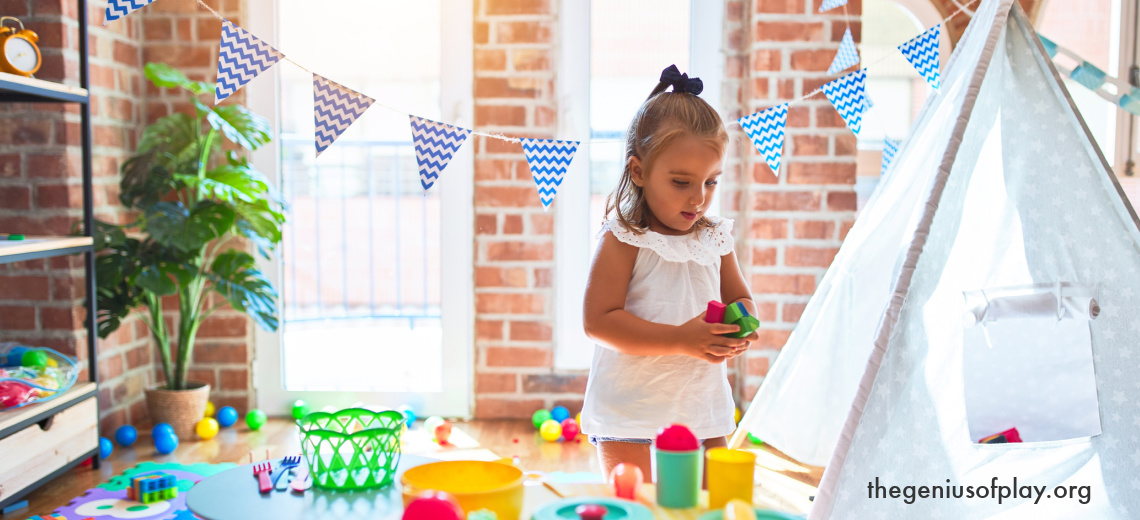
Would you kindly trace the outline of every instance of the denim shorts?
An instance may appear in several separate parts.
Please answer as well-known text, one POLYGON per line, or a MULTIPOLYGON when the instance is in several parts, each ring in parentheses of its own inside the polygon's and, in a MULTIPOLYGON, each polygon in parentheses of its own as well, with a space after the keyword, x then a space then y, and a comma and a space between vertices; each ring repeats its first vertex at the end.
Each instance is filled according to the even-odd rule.
POLYGON ((588 438, 589 443, 597 447, 598 442, 624 442, 638 444, 652 444, 652 439, 634 438, 621 438, 615 437, 593 436, 591 434, 588 438))

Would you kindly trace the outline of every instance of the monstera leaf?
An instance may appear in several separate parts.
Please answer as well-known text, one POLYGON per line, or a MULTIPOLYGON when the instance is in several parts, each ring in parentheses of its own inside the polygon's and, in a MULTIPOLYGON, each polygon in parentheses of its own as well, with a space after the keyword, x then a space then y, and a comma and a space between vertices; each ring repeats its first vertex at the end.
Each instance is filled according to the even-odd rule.
POLYGON ((269 142, 271 138, 269 122, 240 105, 227 105, 215 106, 206 117, 210 125, 216 130, 220 131, 229 139, 240 146, 252 151, 269 142))
POLYGON ((209 84, 202 82, 189 80, 183 73, 163 63, 148 63, 144 69, 145 76, 154 84, 159 87, 166 88, 182 88, 196 95, 212 92, 213 88, 209 84))
POLYGON ((259 326, 268 331, 275 331, 279 325, 276 309, 277 293, 269 281, 256 267, 254 258, 247 253, 231 250, 218 255, 206 276, 216 289, 234 309, 248 313, 259 326))
POLYGON ((219 238, 233 227, 235 216, 234 209, 226 205, 208 201, 202 201, 191 211, 177 204, 169 202, 162 202, 154 205, 146 217, 145 229, 155 241, 172 246, 184 252, 190 252, 200 249, 211 241, 219 238))

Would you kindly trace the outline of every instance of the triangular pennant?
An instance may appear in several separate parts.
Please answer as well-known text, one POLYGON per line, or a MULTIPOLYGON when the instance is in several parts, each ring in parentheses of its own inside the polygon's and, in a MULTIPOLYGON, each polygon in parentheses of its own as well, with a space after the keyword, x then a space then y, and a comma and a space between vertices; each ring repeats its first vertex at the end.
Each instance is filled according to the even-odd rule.
POLYGON ((856 134, 860 133, 862 115, 866 108, 866 102, 864 97, 866 77, 865 70, 860 70, 843 76, 826 84, 821 87, 826 96, 842 117, 849 128, 856 134))
POLYGON ((361 94, 317 74, 313 74, 314 98, 315 140, 316 153, 318 157, 326 149, 358 118, 373 104, 374 98, 361 94))
POLYGON ((580 141, 565 141, 541 139, 521 138, 524 153, 533 177, 536 183, 540 199, 545 209, 550 206, 579 145, 580 141))
POLYGON ((882 153, 881 168, 881 177, 885 176, 898 150, 899 141, 885 137, 882 153))
POLYGON ((215 105, 231 95, 255 77, 277 63, 284 55, 263 41, 225 19, 224 19, 220 42, 215 98, 215 105))
POLYGON ((470 134, 470 130, 411 115, 409 115, 415 151, 418 164, 421 183, 425 191, 432 187, 455 153, 462 145, 470 134))
POLYGON ((920 35, 897 47, 904 56, 924 78, 930 86, 936 90, 940 88, 940 71, 939 42, 941 23, 932 27, 920 35))
POLYGON ((783 146, 788 109, 788 104, 783 104, 738 119, 741 126, 748 135, 756 148, 765 158, 766 162, 774 174, 778 177, 783 146))
POLYGON ((157 0, 110 0, 106 8, 105 15, 104 26, 110 23, 126 16, 136 10, 137 10, 157 0))
POLYGON ((823 0, 819 10, 821 13, 847 4, 849 0, 823 0))
POLYGON ((850 29, 848 26, 841 41, 840 46, 826 74, 835 74, 859 63, 860 59, 858 52, 854 43, 850 29))

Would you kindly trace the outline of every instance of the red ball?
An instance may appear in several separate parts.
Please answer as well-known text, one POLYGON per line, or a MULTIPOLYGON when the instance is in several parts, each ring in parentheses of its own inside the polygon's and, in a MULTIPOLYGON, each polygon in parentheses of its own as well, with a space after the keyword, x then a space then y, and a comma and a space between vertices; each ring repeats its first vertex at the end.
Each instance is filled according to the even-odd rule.
POLYGON ((425 491, 407 505, 401 520, 464 520, 464 514, 456 499, 449 494, 441 491, 425 491))
POLYGON ((693 433, 685 426, 678 424, 672 424, 659 430, 656 442, 657 449, 672 451, 690 451, 699 449, 699 442, 693 433))
POLYGON ((433 433, 436 441, 442 445, 447 444, 449 438, 452 431, 452 426, 450 422, 444 420, 442 424, 438 425, 433 433))
POLYGON ((579 427, 576 421, 572 418, 564 419, 561 424, 563 438, 567 441, 573 440, 579 432, 579 427))

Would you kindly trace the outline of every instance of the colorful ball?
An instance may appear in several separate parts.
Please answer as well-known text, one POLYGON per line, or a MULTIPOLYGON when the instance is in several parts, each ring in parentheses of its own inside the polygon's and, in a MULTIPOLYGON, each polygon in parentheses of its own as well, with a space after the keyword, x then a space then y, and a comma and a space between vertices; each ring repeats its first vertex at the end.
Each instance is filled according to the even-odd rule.
POLYGON ((46 353, 47 352, 37 349, 29 349, 23 353, 21 361, 22 366, 27 367, 47 367, 50 359, 46 353))
POLYGON ((115 435, 115 439, 121 446, 128 447, 132 445, 137 440, 137 431, 133 426, 125 425, 117 429, 115 435))
POLYGON ((456 499, 449 494, 441 491, 425 491, 409 503, 405 509, 402 520, 464 520, 464 514, 456 499))
POLYGON ((205 410, 204 414, 204 418, 209 417, 214 417, 216 410, 214 403, 212 401, 208 401, 205 410))
POLYGON ((238 414, 234 408, 229 406, 225 406, 218 410, 217 415, 217 421, 221 427, 228 427, 233 425, 238 420, 238 414))
POLYGON ((540 409, 532 414, 532 423, 536 429, 540 429, 545 422, 552 419, 550 412, 544 409, 540 409))
POLYGON ((409 405, 405 405, 398 408, 398 411, 402 413, 405 417, 405 423, 409 428, 416 421, 417 417, 413 409, 409 405))
POLYGON ((174 433, 159 436, 154 439, 154 444, 157 451, 162 454, 168 454, 174 451, 177 447, 179 443, 179 439, 174 433))
POLYGON ((441 446, 447 444, 449 437, 452 431, 452 424, 444 419, 443 422, 435 427, 432 431, 435 439, 441 446))
POLYGON ((562 436, 562 429, 558 422, 551 419, 549 419, 542 424, 540 428, 540 436, 548 442, 555 442, 562 436))
POLYGON ((256 431, 266 423, 267 417, 265 413, 258 409, 253 409, 248 412, 245 420, 248 427, 252 430, 256 431))
POLYGON ((424 421, 424 428, 430 433, 434 434, 434 432, 437 427, 445 422, 441 417, 437 416, 431 416, 424 421))
POLYGON ((656 440, 657 449, 669 451, 690 451, 699 449, 700 443, 690 429, 685 426, 677 424, 672 424, 659 430, 656 440))
POLYGON ((569 441, 573 440, 576 437, 580 430, 576 421, 570 418, 566 418, 561 423, 562 436, 564 440, 569 441))
POLYGON ((570 417, 569 411, 565 407, 561 406, 555 406, 551 411, 551 419, 552 419, 560 423, 566 419, 570 417))
POLYGON ((579 427, 581 427, 582 419, 582 415, 580 411, 576 416, 576 422, 578 423, 579 427))
POLYGON ((152 437, 156 438, 166 434, 174 434, 175 432, 172 426, 167 423, 157 423, 152 429, 152 437))
POLYGON ((763 441, 754 435, 750 432, 751 433, 748 433, 747 437, 750 442, 755 445, 762 445, 763 441))
POLYGON ((738 408, 734 408, 734 418, 735 424, 739 424, 741 420, 742 416, 742 411, 738 408))
POLYGON ((112 454, 113 450, 113 445, 109 438, 104 437, 100 437, 100 451, 99 455, 100 459, 106 459, 112 454))
POLYGON ((196 426, 196 431, 199 437, 204 440, 208 440, 211 439, 217 435, 219 428, 218 422, 213 418, 207 417, 198 422, 196 426))
POLYGON ((614 467, 611 475, 611 479, 613 483, 615 491, 615 495, 619 498, 630 500, 636 500, 637 490, 644 481, 644 475, 641 469, 637 465, 629 463, 620 463, 614 467))
POLYGON ((296 400, 292 408, 292 415, 295 420, 299 420, 301 419, 310 412, 310 408, 306 402, 302 400, 296 400))

